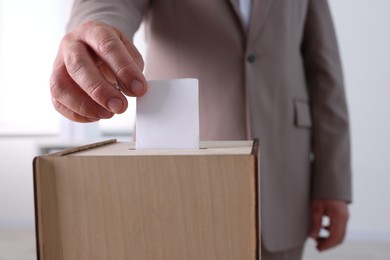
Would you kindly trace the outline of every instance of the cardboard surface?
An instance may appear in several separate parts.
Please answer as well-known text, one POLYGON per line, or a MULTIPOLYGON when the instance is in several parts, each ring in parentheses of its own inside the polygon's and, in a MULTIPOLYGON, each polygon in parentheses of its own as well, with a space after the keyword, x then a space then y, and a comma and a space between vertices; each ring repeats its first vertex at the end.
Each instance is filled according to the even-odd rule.
POLYGON ((104 144, 88 146, 59 154, 35 158, 34 173, 39 259, 195 259, 259 259, 259 239, 257 157, 251 142, 214 142, 202 144, 205 149, 197 149, 186 153, 182 151, 171 151, 167 154, 161 153, 141 154, 135 150, 127 149, 135 144, 127 143, 117 143, 112 141, 104 144))
POLYGON ((111 141, 103 142, 101 146, 97 145, 85 146, 84 149, 75 148, 62 152, 71 156, 165 156, 169 155, 173 156, 194 155, 235 155, 247 155, 251 153, 253 141, 237 141, 233 142, 225 141, 214 141, 200 142, 200 149, 160 149, 154 150, 150 149, 146 150, 136 150, 134 142, 116 142, 113 140, 111 141))

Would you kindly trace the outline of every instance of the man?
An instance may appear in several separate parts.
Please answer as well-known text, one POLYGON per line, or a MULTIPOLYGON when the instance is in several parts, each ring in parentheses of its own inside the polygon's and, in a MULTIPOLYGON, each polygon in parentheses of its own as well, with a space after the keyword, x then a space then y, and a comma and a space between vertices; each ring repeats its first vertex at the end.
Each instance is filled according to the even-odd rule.
POLYGON ((109 0, 75 0, 69 27, 69 32, 63 39, 55 62, 51 79, 51 90, 54 107, 64 116, 77 122, 92 122, 124 112, 128 104, 122 93, 131 96, 142 96, 147 90, 146 80, 142 72, 144 64, 142 58, 130 40, 142 20, 145 20, 148 43, 147 65, 145 73, 148 79, 162 79, 186 77, 200 78, 200 131, 202 140, 230 140, 259 138, 261 147, 262 259, 301 259, 304 242, 308 235, 317 240, 317 249, 324 250, 340 244, 344 238, 348 215, 347 203, 351 200, 351 192, 348 118, 339 56, 329 8, 326 0, 253 0, 248 6, 241 0, 109 0), (329 237, 322 239, 319 235, 324 215, 330 217, 329 237), (122 92, 118 91, 113 85, 117 84, 122 92))

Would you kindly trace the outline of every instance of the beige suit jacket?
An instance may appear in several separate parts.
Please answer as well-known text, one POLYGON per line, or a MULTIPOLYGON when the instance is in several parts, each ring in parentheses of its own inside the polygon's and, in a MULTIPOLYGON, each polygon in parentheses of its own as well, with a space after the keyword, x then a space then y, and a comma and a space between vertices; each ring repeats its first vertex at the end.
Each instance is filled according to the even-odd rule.
POLYGON ((329 8, 326 0, 254 0, 249 30, 245 30, 241 20, 236 0, 76 0, 69 25, 69 29, 88 20, 100 20, 121 29, 131 38, 143 19, 146 24, 148 47, 146 62, 146 75, 148 79, 159 79, 185 77, 195 77, 200 79, 200 112, 201 138, 209 140, 225 140, 259 138, 261 153, 261 197, 263 246, 270 251, 281 251, 301 245, 308 235, 310 198, 351 200, 350 162, 348 117, 338 50, 329 8))

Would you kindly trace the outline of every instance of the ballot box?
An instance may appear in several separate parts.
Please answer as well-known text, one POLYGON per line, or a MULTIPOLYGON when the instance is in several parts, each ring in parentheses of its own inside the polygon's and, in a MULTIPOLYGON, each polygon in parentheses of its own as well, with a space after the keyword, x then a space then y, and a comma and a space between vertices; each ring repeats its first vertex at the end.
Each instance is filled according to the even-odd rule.
POLYGON ((84 259, 187 260, 225 260, 234 259, 241 260, 260 259, 259 178, 258 179, 259 155, 258 141, 200 142, 200 149, 188 150, 136 150, 133 143, 110 140, 37 157, 34 161, 34 178, 37 248, 38 259, 84 259))

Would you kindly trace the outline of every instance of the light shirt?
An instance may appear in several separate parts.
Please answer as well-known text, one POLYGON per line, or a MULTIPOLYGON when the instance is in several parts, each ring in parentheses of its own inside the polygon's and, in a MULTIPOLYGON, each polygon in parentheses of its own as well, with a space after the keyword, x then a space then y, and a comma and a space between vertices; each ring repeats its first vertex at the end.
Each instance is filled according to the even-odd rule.
POLYGON ((248 29, 249 24, 250 20, 251 8, 252 0, 238 0, 239 6, 239 8, 243 22, 245 29, 248 29))

